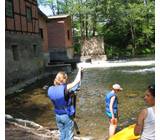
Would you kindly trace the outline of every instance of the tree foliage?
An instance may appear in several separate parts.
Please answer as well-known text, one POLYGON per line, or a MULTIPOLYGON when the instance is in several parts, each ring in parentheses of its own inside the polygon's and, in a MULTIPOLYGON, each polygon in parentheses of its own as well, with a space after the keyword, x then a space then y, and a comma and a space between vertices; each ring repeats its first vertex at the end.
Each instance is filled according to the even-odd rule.
POLYGON ((74 36, 88 37, 90 36, 103 35, 104 37, 104 41, 107 54, 116 54, 117 52, 120 54, 129 54, 146 53, 154 51, 155 29, 155 0, 38 0, 38 3, 45 6, 47 5, 53 10, 53 15, 60 14, 67 14, 71 15, 73 32, 74 36))

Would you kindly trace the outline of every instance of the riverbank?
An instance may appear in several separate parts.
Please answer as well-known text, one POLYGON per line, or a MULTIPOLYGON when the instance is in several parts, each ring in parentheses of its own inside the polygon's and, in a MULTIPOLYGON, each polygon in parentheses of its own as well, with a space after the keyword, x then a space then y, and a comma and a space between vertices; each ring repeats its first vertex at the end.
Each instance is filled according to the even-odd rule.
MULTIPOLYGON (((26 126, 25 128, 20 125, 17 124, 12 122, 5 121, 5 140, 12 140, 10 139, 15 140, 44 140, 42 139, 48 140, 52 140, 52 138, 42 136, 39 132, 37 132, 34 130, 28 129, 26 126)), ((58 138, 54 138, 54 140, 58 140, 58 138)))
MULTIPOLYGON (((51 128, 44 127, 32 121, 25 120, 16 118, 13 118, 13 117, 9 115, 5 115, 5 140, 59 140, 59 136, 60 136, 58 129, 56 126, 51 128)), ((95 140, 91 137, 74 137, 74 140, 95 140)))

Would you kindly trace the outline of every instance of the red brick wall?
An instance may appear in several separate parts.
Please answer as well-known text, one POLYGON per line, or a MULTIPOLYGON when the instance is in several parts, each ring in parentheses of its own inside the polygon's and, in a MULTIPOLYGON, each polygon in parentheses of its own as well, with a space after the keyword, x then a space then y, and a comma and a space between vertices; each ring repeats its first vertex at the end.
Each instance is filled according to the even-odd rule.
POLYGON ((50 20, 47 24, 48 38, 49 42, 49 46, 50 50, 52 48, 61 48, 72 47, 72 36, 71 23, 71 19, 72 18, 68 17, 64 19, 55 19, 50 20), (69 29, 70 36, 70 40, 68 40, 67 29, 69 29))
POLYGON ((39 13, 39 24, 40 28, 43 27, 43 35, 42 44, 42 48, 43 52, 48 52, 48 40, 47 27, 46 19, 43 17, 44 16, 39 13))
POLYGON ((47 23, 48 38, 49 42, 49 48, 64 48, 65 46, 65 40, 64 25, 64 21, 60 20, 51 20, 51 21, 47 23))
POLYGON ((70 16, 68 17, 64 20, 65 24, 65 37, 66 47, 72 47, 72 30, 71 21, 71 17, 70 16), (68 35, 67 31, 69 28, 69 32, 70 36, 69 34, 70 38, 68 41, 68 35))
POLYGON ((39 28, 38 17, 37 0, 31 0, 27 1, 23 0, 13 0, 13 17, 7 17, 6 15, 5 22, 5 29, 6 33, 14 34, 18 34, 39 35, 39 28), (32 16, 32 21, 30 22, 29 23, 26 19, 26 7, 30 7, 31 8, 32 16))
POLYGON ((14 8, 14 12, 16 13, 20 13, 19 0, 13 0, 14 8))

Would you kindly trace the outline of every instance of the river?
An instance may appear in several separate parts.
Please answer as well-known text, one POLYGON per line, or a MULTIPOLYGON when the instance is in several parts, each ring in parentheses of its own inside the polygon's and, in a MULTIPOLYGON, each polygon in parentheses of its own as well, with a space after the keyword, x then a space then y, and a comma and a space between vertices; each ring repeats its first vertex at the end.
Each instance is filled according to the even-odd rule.
MULTIPOLYGON (((108 133, 109 123, 108 119, 105 113, 105 96, 106 92, 110 90, 111 86, 116 83, 120 84, 124 90, 117 94, 119 100, 119 104, 118 108, 119 112, 119 117, 117 131, 136 122, 137 115, 141 109, 145 107, 144 96, 146 88, 151 84, 155 84, 155 67, 154 58, 153 54, 148 56, 142 56, 134 58, 127 58, 116 59, 105 62, 96 62, 91 64, 87 63, 82 63, 77 66, 84 66, 84 72, 83 76, 82 85, 79 92, 77 96, 76 113, 76 120, 79 127, 81 134, 77 136, 90 136, 97 140, 103 140, 108 137, 108 133)), ((53 80, 54 76, 51 76, 38 82, 39 84, 31 90, 17 96, 10 97, 6 98, 6 114, 9 114, 15 117, 30 120, 35 122, 43 126, 51 126, 56 125, 55 119, 55 115, 53 112, 53 105, 47 96, 47 88, 45 87, 52 85, 53 80)), ((73 81, 75 76, 76 76, 77 70, 73 70, 72 72, 68 74, 69 80, 68 78, 69 83, 73 81)))

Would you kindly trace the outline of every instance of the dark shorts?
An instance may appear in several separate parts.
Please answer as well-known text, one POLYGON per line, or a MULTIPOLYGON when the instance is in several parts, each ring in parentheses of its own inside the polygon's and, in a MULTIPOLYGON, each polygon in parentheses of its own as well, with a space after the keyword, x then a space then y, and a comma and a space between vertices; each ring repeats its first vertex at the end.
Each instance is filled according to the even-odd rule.
MULTIPOLYGON (((106 111, 106 115, 110 118, 112 118, 112 114, 111 113, 106 111)), ((117 114, 114 114, 114 117, 117 118, 117 114)))

